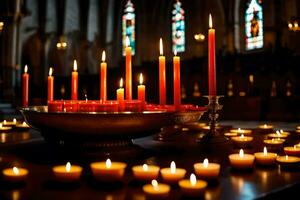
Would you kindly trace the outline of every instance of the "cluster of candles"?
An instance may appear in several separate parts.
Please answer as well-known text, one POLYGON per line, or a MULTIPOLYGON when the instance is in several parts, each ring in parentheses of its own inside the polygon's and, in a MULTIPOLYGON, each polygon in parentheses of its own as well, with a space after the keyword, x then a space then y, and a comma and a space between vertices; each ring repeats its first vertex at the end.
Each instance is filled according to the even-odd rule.
MULTIPOLYGON (((107 101, 107 64, 105 60, 105 50, 102 54, 102 61, 100 65, 100 100, 94 101, 78 101, 78 81, 77 62, 74 60, 71 85, 71 100, 67 101, 54 101, 54 84, 53 69, 49 68, 48 85, 48 107, 50 111, 80 111, 84 112, 99 111, 141 111, 144 107, 146 99, 146 87, 143 83, 143 74, 139 75, 140 83, 138 87, 138 100, 132 100, 132 50, 130 45, 129 37, 126 38, 125 59, 125 99, 124 97, 123 78, 120 79, 120 88, 116 90, 117 101, 107 101)), ((209 19, 208 44, 208 68, 209 90, 209 96, 216 96, 216 73, 215 50, 215 29, 212 28, 212 18, 210 14, 209 19)), ((181 98, 180 63, 180 59, 175 50, 173 60, 173 106, 171 110, 182 111, 181 98)), ((162 39, 160 39, 159 47, 160 51, 159 62, 159 106, 166 106, 166 59, 163 53, 163 46, 162 39)), ((22 78, 23 84, 23 106, 28 107, 29 81, 28 66, 26 65, 24 69, 24 73, 22 78)))
POLYGON ((15 118, 11 121, 5 120, 4 119, 2 123, 0 123, 0 131, 3 132, 11 131, 13 128, 20 129, 28 129, 29 127, 27 123, 25 122, 19 123, 21 122, 18 122, 15 118))

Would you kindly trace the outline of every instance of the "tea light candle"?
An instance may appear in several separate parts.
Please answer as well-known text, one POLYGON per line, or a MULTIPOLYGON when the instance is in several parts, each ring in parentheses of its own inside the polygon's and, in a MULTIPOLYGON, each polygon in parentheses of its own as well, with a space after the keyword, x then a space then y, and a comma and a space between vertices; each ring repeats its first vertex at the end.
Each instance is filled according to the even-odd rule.
POLYGON ((285 154, 293 156, 299 156, 300 154, 300 147, 297 145, 292 146, 284 147, 284 150, 285 154))
POLYGON ((230 163, 233 168, 241 169, 245 169, 252 168, 255 158, 253 155, 249 154, 244 154, 244 152, 242 148, 239 152, 239 154, 233 154, 229 155, 229 157, 230 163))
POLYGON ((209 163, 208 158, 204 159, 203 163, 198 163, 194 164, 194 168, 196 175, 204 179, 214 179, 218 177, 219 176, 220 168, 220 164, 214 163, 209 163))
POLYGON ((186 179, 182 180, 179 181, 179 185, 184 195, 189 196, 201 196, 199 195, 203 194, 204 190, 207 186, 207 182, 202 180, 197 180, 195 175, 193 173, 190 175, 190 179, 186 179))
POLYGON ((229 132, 223 134, 225 135, 223 136, 231 138, 232 137, 236 137, 239 135, 237 133, 229 132))
POLYGON ((16 125, 16 128, 23 129, 29 129, 30 127, 25 121, 22 123, 20 123, 16 125))
POLYGON ((253 141, 253 137, 248 136, 244 136, 244 134, 240 135, 242 136, 231 137, 232 141, 236 144, 240 146, 243 146, 248 144, 252 142, 253 141))
POLYGON ((275 164, 277 155, 276 153, 269 153, 268 154, 267 149, 265 146, 263 152, 258 152, 254 154, 255 158, 257 164, 262 165, 271 165, 275 164))
POLYGON ((276 131, 276 133, 275 133, 268 134, 269 139, 270 138, 274 138, 277 139, 275 138, 284 139, 288 137, 289 136, 285 134, 281 134, 280 131, 276 131))
POLYGON ((283 135, 290 135, 290 132, 284 131, 282 129, 278 131, 283 135))
POLYGON ((5 131, 9 131, 13 128, 8 126, 3 126, 2 122, 1 124, 0 122, 0 131, 5 132, 5 131))
POLYGON ((15 126, 17 123, 17 121, 15 117, 12 121, 3 120, 3 121, 2 125, 5 126, 15 126))
POLYGON ((265 125, 259 125, 258 128, 261 129, 266 130, 273 129, 273 125, 263 124, 265 125))
POLYGON ((28 170, 24 168, 12 167, 14 168, 9 168, 5 169, 2 171, 4 179, 7 181, 12 182, 20 182, 25 181, 28 175, 28 170))
POLYGON ((237 129, 231 129, 230 132, 240 134, 248 135, 252 133, 252 130, 247 129, 243 129, 239 128, 237 129))
POLYGON ((81 175, 82 169, 82 167, 75 165, 71 165, 69 161, 66 165, 62 165, 53 167, 53 170, 52 168, 55 177, 58 181, 65 182, 74 182, 79 180, 81 175))
POLYGON ((156 180, 152 180, 151 183, 151 184, 144 185, 143 188, 144 194, 145 192, 147 196, 154 198, 166 198, 169 194, 170 190, 170 186, 166 184, 162 184, 157 182, 156 180))
POLYGON ((276 160, 279 164, 283 164, 283 165, 287 164, 286 165, 299 163, 300 162, 300 158, 294 156, 290 156, 286 155, 284 156, 278 156, 276 160))
POLYGON ((176 183, 180 180, 183 179, 186 173, 186 170, 181 168, 176 168, 176 165, 174 161, 172 161, 170 165, 170 168, 164 168, 160 170, 161 174, 164 181, 170 183, 176 183))
POLYGON ((274 147, 279 147, 286 141, 283 139, 276 139, 272 138, 274 139, 268 139, 264 140, 264 144, 274 147))
POLYGON ((158 177, 160 168, 158 166, 143 164, 144 165, 135 166, 132 168, 133 174, 135 178, 135 179, 143 181, 148 181, 159 178, 158 177))
POLYGON ((107 162, 95 162, 90 164, 94 178, 101 181, 108 181, 106 182, 118 181, 122 180, 127 164, 126 164, 122 162, 111 162, 110 158, 105 161, 107 162))

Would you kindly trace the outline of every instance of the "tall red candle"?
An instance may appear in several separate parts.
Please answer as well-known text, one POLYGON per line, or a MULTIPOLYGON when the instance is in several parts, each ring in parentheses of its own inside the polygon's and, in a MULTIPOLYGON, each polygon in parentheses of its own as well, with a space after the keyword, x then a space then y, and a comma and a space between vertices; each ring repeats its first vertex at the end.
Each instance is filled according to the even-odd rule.
POLYGON ((71 90, 71 99, 73 100, 77 100, 78 98, 78 77, 77 66, 77 62, 78 61, 74 60, 73 69, 72 75, 71 90))
POLYGON ((160 43, 159 47, 160 51, 159 62, 159 99, 160 105, 165 105, 166 103, 166 71, 165 60, 165 56, 163 56, 163 45, 161 37, 160 39, 160 43))
POLYGON ((120 87, 121 88, 117 89, 117 99, 119 106, 119 111, 124 111, 125 107, 124 102, 124 91, 123 84, 123 80, 121 77, 120 82, 120 87))
POLYGON ((212 28, 212 19, 211 15, 209 15, 209 19, 208 44, 208 54, 209 52, 208 59, 208 70, 209 88, 209 96, 216 96, 216 71, 215 52, 215 29, 212 28))
POLYGON ((126 46, 125 50, 126 64, 126 75, 125 79, 126 83, 125 87, 126 97, 127 100, 132 100, 132 51, 130 46, 130 42, 128 37, 126 37, 126 46))
POLYGON ((139 77, 139 81, 140 85, 138 85, 138 101, 139 99, 142 103, 143 105, 145 102, 145 85, 143 85, 143 77, 142 72, 139 77))
POLYGON ((174 83, 174 105, 176 110, 178 111, 180 110, 181 100, 181 90, 180 73, 180 58, 181 57, 177 56, 177 52, 175 50, 173 60, 173 65, 174 83))
POLYGON ((54 94, 54 77, 52 76, 53 70, 54 69, 50 67, 49 69, 48 84, 48 101, 53 101, 54 97, 53 98, 54 94))
POLYGON ((22 76, 23 86, 22 90, 23 96, 22 94, 23 99, 22 97, 23 103, 22 101, 23 107, 28 107, 28 103, 29 89, 29 80, 28 67, 29 66, 25 65, 24 70, 24 74, 22 76))
POLYGON ((101 75, 100 80, 100 100, 101 98, 102 102, 105 102, 107 99, 107 63, 105 61, 106 55, 104 50, 102 53, 102 61, 100 67, 100 77, 101 75))

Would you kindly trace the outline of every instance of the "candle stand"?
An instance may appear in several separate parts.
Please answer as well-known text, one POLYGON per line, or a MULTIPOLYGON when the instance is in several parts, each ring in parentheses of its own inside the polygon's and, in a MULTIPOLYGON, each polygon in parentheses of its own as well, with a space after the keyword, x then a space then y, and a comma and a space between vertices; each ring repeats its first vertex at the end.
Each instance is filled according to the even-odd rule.
POLYGON ((209 101, 207 106, 206 106, 209 118, 209 130, 207 134, 206 134, 202 137, 197 139, 199 143, 207 144, 222 143, 223 143, 229 140, 225 137, 226 136, 221 135, 216 126, 217 126, 217 120, 219 116, 218 111, 222 109, 223 106, 219 104, 219 99, 223 97, 224 96, 204 96, 209 99, 207 100, 209 101))

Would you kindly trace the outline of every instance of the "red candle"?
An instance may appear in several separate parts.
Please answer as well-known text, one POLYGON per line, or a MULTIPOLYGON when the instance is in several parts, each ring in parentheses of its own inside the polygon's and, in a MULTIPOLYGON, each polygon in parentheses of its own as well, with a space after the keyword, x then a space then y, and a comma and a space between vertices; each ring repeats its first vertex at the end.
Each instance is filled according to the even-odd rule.
POLYGON ((174 81, 174 104, 176 111, 178 111, 180 110, 181 100, 181 91, 180 74, 180 58, 181 57, 177 56, 177 52, 175 50, 173 59, 174 81))
POLYGON ((100 82, 100 98, 102 101, 106 101, 107 99, 107 63, 105 61, 106 55, 104 50, 102 53, 102 62, 100 68, 101 73, 100 82))
POLYGON ((78 98, 78 77, 77 66, 77 62, 78 61, 74 60, 73 68, 72 77, 72 83, 71 87, 72 85, 71 92, 71 99, 73 100, 77 100, 78 98))
POLYGON ((165 60, 165 56, 163 56, 163 45, 161 37, 160 40, 160 48, 159 65, 159 99, 160 105, 165 105, 166 103, 166 73, 165 60))
POLYGON ((121 88, 117 89, 117 100, 119 104, 119 111, 124 111, 125 108, 124 103, 124 91, 123 84, 123 80, 121 77, 120 82, 120 87, 121 88))
POLYGON ((53 99, 54 93, 54 77, 52 76, 53 70, 54 69, 50 67, 49 71, 48 82, 48 101, 53 101, 54 97, 53 99))
POLYGON ((139 99, 142 103, 143 105, 145 102, 145 85, 143 85, 143 77, 142 72, 139 77, 139 81, 140 85, 138 85, 138 101, 139 99))
POLYGON ((212 18, 210 14, 209 16, 209 28, 208 35, 209 33, 208 42, 208 53, 209 53, 208 57, 209 61, 208 66, 208 70, 209 88, 209 96, 216 96, 216 72, 215 53, 215 29, 212 28, 212 18))
POLYGON ((62 100, 59 100, 55 101, 48 101, 48 112, 59 112, 63 111, 63 107, 64 103, 62 100))
MULTIPOLYGON (((118 112, 119 106, 118 101, 106 101, 102 103, 101 103, 98 110, 100 112, 118 112)), ((123 96, 124 98, 124 94, 123 92, 123 96)))
POLYGON ((23 107, 28 107, 28 103, 29 87, 29 74, 27 73, 28 71, 28 67, 26 64, 24 68, 24 73, 22 77, 23 81, 22 79, 23 83, 23 91, 22 89, 23 95, 23 107))
POLYGON ((126 46, 125 50, 126 62, 126 86, 125 84, 126 90, 126 98, 127 100, 131 100, 132 98, 132 51, 130 46, 130 42, 128 37, 126 37, 126 46))
POLYGON ((78 101, 72 100, 68 100, 70 101, 64 101, 63 110, 65 112, 77 112, 78 110, 78 101))

